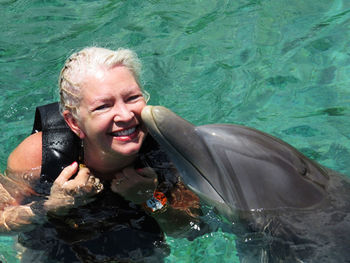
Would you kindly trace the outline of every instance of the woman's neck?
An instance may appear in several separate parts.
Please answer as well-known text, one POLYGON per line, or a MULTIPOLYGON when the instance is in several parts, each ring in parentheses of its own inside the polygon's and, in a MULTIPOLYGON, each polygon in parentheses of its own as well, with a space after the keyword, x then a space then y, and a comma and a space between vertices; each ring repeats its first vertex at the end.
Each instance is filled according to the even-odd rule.
POLYGON ((119 155, 115 153, 112 154, 99 151, 91 151, 86 147, 84 147, 84 161, 85 165, 89 168, 94 175, 95 176, 101 179, 108 180, 112 180, 117 172, 121 171, 124 168, 132 164, 136 160, 137 155, 129 156, 125 156, 119 155))

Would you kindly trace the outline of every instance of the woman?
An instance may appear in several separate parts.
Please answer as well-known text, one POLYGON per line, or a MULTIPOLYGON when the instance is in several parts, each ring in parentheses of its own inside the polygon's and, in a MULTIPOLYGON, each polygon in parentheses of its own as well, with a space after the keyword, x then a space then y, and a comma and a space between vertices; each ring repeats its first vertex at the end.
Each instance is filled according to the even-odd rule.
POLYGON ((61 117, 57 112, 57 105, 53 104, 40 108, 37 112, 34 133, 23 141, 9 156, 6 176, 1 176, 2 209, 0 226, 3 234, 19 233, 19 244, 27 248, 22 257, 22 262, 30 262, 32 257, 35 262, 104 262, 115 260, 151 261, 160 254, 164 257, 168 252, 164 243, 162 230, 170 235, 185 236, 198 219, 200 211, 198 198, 179 181, 175 169, 147 132, 141 120, 141 111, 146 106, 145 92, 141 89, 139 80, 140 64, 135 54, 128 49, 111 50, 93 47, 84 49, 69 58, 61 72, 59 80, 61 117))

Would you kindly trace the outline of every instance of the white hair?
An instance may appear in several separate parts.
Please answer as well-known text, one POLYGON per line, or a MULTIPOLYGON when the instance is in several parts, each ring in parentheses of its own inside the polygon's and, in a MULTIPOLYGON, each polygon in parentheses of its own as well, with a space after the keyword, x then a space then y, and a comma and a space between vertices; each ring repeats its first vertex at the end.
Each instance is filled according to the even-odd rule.
POLYGON ((78 117, 78 110, 81 98, 81 89, 85 76, 86 78, 87 73, 102 67, 109 69, 115 66, 122 65, 130 70, 141 89, 145 97, 149 97, 148 93, 141 88, 140 81, 141 64, 135 52, 129 49, 123 49, 113 50, 97 47, 87 47, 80 51, 72 54, 65 63, 64 67, 61 71, 59 78, 60 108, 61 113, 66 110, 70 111, 74 117, 78 117))

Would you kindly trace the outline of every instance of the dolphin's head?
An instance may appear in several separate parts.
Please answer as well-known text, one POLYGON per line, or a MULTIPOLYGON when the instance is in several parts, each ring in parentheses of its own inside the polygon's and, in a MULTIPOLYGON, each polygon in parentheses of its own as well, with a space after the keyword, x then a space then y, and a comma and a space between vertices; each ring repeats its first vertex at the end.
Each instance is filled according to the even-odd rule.
MULTIPOLYGON (((218 185, 223 185, 215 180, 220 180, 219 171, 211 156, 210 152, 200 136, 197 132, 197 127, 185 120, 166 108, 161 106, 146 106, 142 112, 142 119, 147 128, 150 133, 158 142, 166 152, 177 168, 185 184, 193 191, 208 203, 214 206, 227 216, 233 218, 233 213, 232 206, 227 207, 227 201, 222 195, 222 191, 218 185)), ((228 202, 231 204, 234 202, 228 202)))
POLYGON ((208 196, 212 199, 219 202, 224 202, 223 198, 220 195, 213 187, 207 175, 213 175, 213 177, 218 173, 213 165, 208 152, 200 137, 196 132, 196 127, 192 124, 185 120, 166 108, 161 106, 146 106, 142 112, 142 119, 151 135, 159 142, 163 149, 167 152, 179 171, 186 185, 196 192, 202 193, 208 196))
POLYGON ((230 218, 236 214, 237 210, 272 209, 283 207, 295 207, 299 208, 312 206, 323 198, 324 192, 319 186, 324 184, 325 178, 323 171, 316 165, 289 145, 271 136, 253 129, 237 125, 213 125, 195 126, 164 107, 160 106, 146 106, 142 113, 142 118, 150 133, 158 142, 169 156, 179 171, 184 183, 208 203, 216 207, 221 213, 230 218))

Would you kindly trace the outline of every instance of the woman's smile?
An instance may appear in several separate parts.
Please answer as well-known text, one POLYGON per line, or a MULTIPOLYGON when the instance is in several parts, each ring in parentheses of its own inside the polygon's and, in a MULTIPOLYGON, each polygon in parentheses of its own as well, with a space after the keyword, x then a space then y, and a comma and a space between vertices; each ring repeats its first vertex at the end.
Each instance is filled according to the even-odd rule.
POLYGON ((96 153, 102 151, 105 153, 110 153, 115 159, 115 154, 126 156, 131 156, 136 154, 139 150, 147 133, 142 124, 141 116, 141 112, 146 103, 143 97, 142 92, 130 70, 122 66, 117 66, 111 69, 101 68, 99 74, 94 73, 86 76, 84 88, 82 92, 82 100, 80 106, 81 130, 84 135, 84 144, 90 149, 91 157, 96 158, 96 153))
POLYGON ((109 135, 113 136, 115 140, 123 142, 126 142, 131 141, 138 137, 139 131, 139 126, 135 126, 130 128, 117 131, 116 131, 109 133, 109 135))

